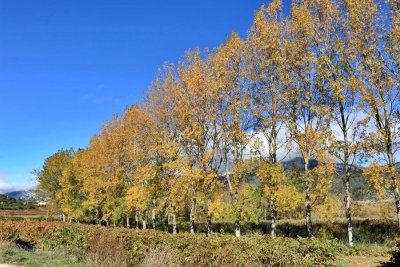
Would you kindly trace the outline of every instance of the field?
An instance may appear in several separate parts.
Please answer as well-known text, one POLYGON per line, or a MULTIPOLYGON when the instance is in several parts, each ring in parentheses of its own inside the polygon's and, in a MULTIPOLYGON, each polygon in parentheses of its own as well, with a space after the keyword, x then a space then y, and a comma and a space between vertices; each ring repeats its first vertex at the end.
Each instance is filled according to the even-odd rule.
MULTIPOLYGON (((248 225, 242 237, 236 238, 227 231, 223 234, 215 233, 209 237, 204 234, 191 235, 184 232, 174 235, 159 231, 119 228, 109 228, 91 225, 31 220, 8 220, 0 220, 0 240, 3 244, 0 248, 0 261, 13 264, 21 264, 25 266, 341 266, 397 266, 389 262, 396 247, 395 240, 398 236, 395 224, 391 221, 368 220, 355 222, 355 233, 358 238, 355 248, 351 249, 345 245, 345 237, 342 223, 316 223, 316 238, 312 240, 300 237, 305 231, 304 226, 296 222, 284 222, 277 225, 281 236, 274 239, 248 225)), ((224 228, 229 227, 225 225, 219 225, 224 228)), ((258 229, 269 227, 263 226, 258 229)))
POLYGON ((48 215, 48 209, 45 207, 36 207, 38 208, 31 209, 11 210, 0 210, 0 216, 7 217, 15 217, 32 218, 36 218, 46 216, 48 215))

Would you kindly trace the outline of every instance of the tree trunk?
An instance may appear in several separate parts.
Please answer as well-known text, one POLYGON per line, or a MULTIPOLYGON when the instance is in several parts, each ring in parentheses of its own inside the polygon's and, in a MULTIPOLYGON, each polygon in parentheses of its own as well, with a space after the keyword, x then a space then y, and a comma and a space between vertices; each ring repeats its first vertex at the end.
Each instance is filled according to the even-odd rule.
POLYGON ((156 210, 157 209, 153 208, 152 213, 152 228, 155 229, 156 229, 156 210))
POLYGON ((135 217, 135 222, 136 228, 139 228, 139 217, 138 212, 136 212, 135 217))
POLYGON ((340 102, 340 122, 341 124, 340 128, 342 129, 344 144, 343 152, 344 154, 344 162, 343 160, 345 171, 344 181, 343 179, 345 190, 345 196, 344 200, 345 204, 345 210, 347 225, 348 239, 348 243, 350 247, 354 247, 353 236, 352 218, 351 207, 351 193, 350 189, 351 167, 349 162, 350 160, 350 147, 348 137, 348 129, 344 105, 340 102))
POLYGON ((164 232, 167 233, 169 232, 168 216, 169 215, 165 215, 164 218, 164 232))
POLYGON ((394 193, 395 200, 396 204, 397 220, 398 227, 398 231, 400 231, 400 190, 398 184, 398 178, 395 160, 394 161, 393 149, 391 139, 389 139, 388 143, 385 145, 387 145, 387 149, 388 161, 390 169, 392 173, 391 174, 392 185, 391 186, 394 193))
POLYGON ((349 246, 352 247, 354 246, 353 237, 352 217, 351 212, 351 202, 350 183, 350 175, 346 173, 345 190, 345 210, 347 223, 348 241, 349 246))
POLYGON ((307 184, 306 193, 306 199, 305 203, 306 209, 306 222, 307 234, 309 238, 313 238, 312 226, 311 213, 312 209, 311 208, 311 201, 310 190, 307 184))
POLYGON ((128 214, 126 217, 126 224, 127 228, 130 228, 130 219, 128 214))
POLYGON ((309 172, 308 170, 309 160, 308 158, 304 158, 304 175, 306 188, 305 189, 306 194, 305 199, 306 218, 306 222, 307 234, 309 238, 313 238, 312 224, 311 213, 312 215, 311 199, 309 183, 309 172))
POLYGON ((152 226, 155 231, 156 228, 156 205, 157 203, 156 198, 157 197, 153 196, 153 200, 152 203, 153 201, 152 217, 152 226))
POLYGON ((400 191, 398 185, 396 172, 396 168, 394 167, 392 168, 394 169, 393 172, 395 174, 392 174, 392 189, 394 193, 395 201, 396 205, 397 219, 398 229, 400 232, 400 191))
POLYGON ((65 222, 66 222, 66 217, 64 213, 62 213, 62 221, 65 222))
POLYGON ((190 232, 191 234, 195 234, 195 212, 196 200, 194 197, 192 200, 192 204, 190 208, 190 232))
POLYGON ((147 229, 147 224, 146 219, 142 219, 142 229, 145 230, 147 229))
POLYGON ((270 204, 271 222, 271 237, 274 238, 276 237, 276 216, 275 201, 273 197, 271 197, 270 200, 270 204))
POLYGON ((177 229, 176 218, 176 214, 175 213, 171 216, 173 217, 173 220, 172 224, 174 225, 172 225, 173 229, 173 234, 177 234, 177 229))
POLYGON ((191 234, 195 234, 195 221, 194 220, 190 220, 190 232, 191 234))
POLYGON ((240 237, 241 235, 241 230, 240 221, 238 218, 235 223, 235 235, 236 237, 240 237))
POLYGON ((96 216, 97 224, 100 225, 101 225, 100 211, 97 207, 96 212, 96 216))
POLYGON ((211 216, 208 216, 207 219, 207 234, 209 237, 212 233, 212 220, 211 216))

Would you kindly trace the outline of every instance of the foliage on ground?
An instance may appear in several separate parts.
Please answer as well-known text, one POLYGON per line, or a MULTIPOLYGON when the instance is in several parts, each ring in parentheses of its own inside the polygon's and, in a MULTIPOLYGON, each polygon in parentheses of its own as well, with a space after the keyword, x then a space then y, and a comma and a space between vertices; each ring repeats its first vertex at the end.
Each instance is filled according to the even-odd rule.
POLYGON ((160 255, 159 260, 164 261, 164 257, 171 265, 182 266, 310 266, 325 266, 331 264, 341 252, 346 252, 347 248, 336 240, 321 239, 289 238, 281 237, 273 239, 266 235, 252 234, 236 238, 230 235, 215 234, 209 237, 203 234, 192 235, 188 234, 172 235, 152 230, 143 231, 120 228, 108 228, 90 225, 57 223, 34 221, 20 221, 2 220, 0 224, 0 240, 22 244, 29 248, 48 250, 61 250, 75 255, 81 259, 87 259, 88 265, 97 266, 121 266, 154 265, 155 255, 160 255))

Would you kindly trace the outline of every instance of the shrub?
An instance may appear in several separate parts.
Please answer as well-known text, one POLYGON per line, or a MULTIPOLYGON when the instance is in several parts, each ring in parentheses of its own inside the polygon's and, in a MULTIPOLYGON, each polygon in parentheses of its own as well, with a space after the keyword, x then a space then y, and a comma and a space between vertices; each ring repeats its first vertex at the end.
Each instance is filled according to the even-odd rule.
POLYGON ((170 262, 172 266, 322 266, 329 265, 345 247, 335 240, 328 240, 278 237, 273 239, 266 235, 255 234, 247 235, 237 238, 231 235, 215 234, 209 237, 204 234, 191 235, 187 234, 172 235, 152 230, 143 231, 120 228, 106 228, 101 226, 34 221, 0 221, 0 239, 7 241, 19 240, 43 249, 60 249, 86 257, 88 264, 92 266, 136 266, 141 264, 145 266, 157 266, 156 262, 160 260, 154 253, 161 252, 166 262, 170 262))

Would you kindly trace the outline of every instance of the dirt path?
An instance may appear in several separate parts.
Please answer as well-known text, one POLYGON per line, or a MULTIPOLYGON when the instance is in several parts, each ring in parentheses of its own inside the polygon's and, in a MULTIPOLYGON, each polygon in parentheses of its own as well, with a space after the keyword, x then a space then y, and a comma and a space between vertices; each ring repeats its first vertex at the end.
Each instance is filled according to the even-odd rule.
POLYGON ((389 257, 376 257, 356 256, 349 256, 339 259, 338 262, 339 266, 342 265, 352 267, 378 267, 385 266, 384 264, 388 262, 389 262, 389 257))

